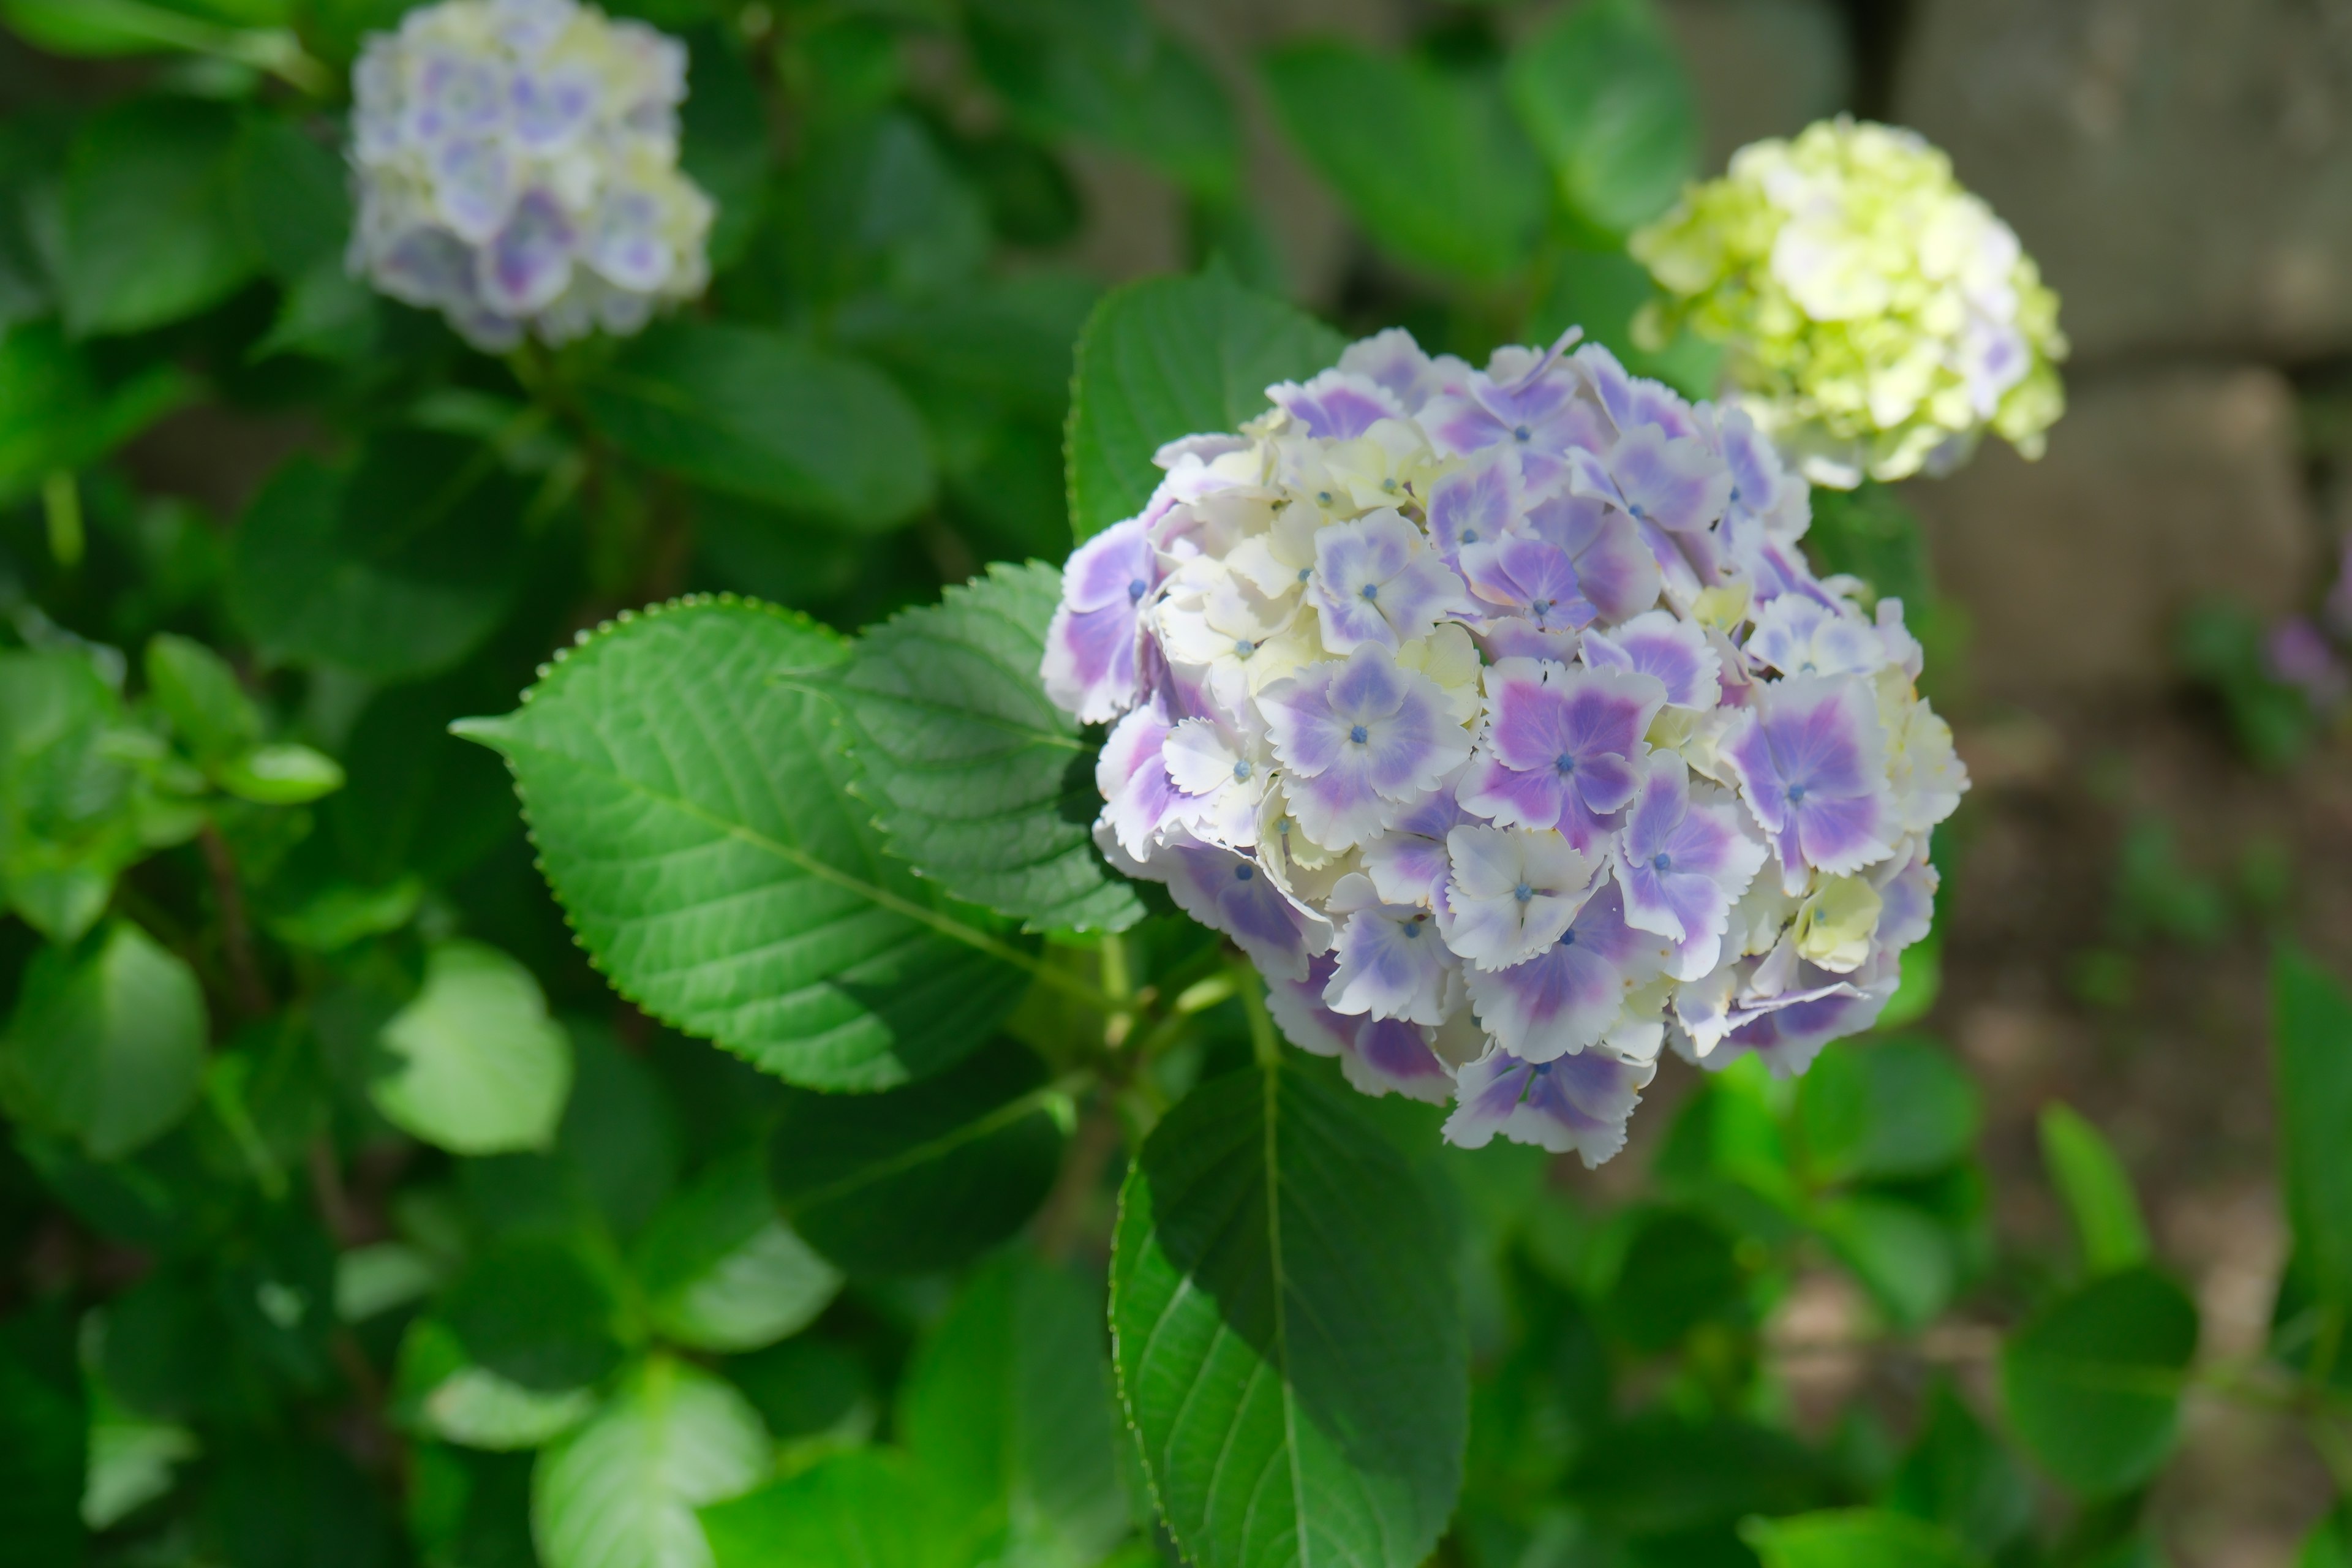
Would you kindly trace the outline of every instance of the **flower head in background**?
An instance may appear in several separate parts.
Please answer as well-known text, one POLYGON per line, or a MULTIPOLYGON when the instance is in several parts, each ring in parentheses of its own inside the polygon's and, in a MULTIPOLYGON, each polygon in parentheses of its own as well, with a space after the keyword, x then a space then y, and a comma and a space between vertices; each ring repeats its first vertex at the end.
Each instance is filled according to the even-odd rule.
POLYGON ((1084 542, 1070 559, 1042 668, 1048 694, 1083 720, 1114 724, 1097 766, 1099 845, 1123 871, 1166 883, 1180 907, 1228 936, 1265 974, 1274 1019, 1302 1049, 1336 1057, 1357 1089, 1453 1104, 1446 1136, 1474 1146, 1497 1135, 1599 1162, 1612 1155, 1665 1045, 1711 1068, 1753 1053, 1780 1073, 1801 1070, 1827 1040, 1869 1027, 1897 984, 1900 952, 1927 933, 1935 884, 1926 837, 1967 786, 1946 727, 1916 693, 1920 653, 1894 599, 1868 616, 1805 563, 1810 493, 1740 411, 1689 403, 1595 348, 1502 349, 1482 372, 1391 331, 1350 348, 1332 372, 1268 389, 1271 408, 1235 435, 1191 436, 1160 450, 1167 476, 1142 511, 1084 542))
POLYGON ((1643 314, 1639 329, 1658 339, 1683 326, 1726 346, 1726 391, 1814 482, 1849 489, 1865 477, 1884 480, 1949 471, 1990 428, 2032 458, 2064 406, 2056 364, 2066 355, 2054 296, 2009 226, 1956 181, 1948 157, 1912 132, 1843 118, 1814 124, 1792 140, 1764 140, 1739 150, 1725 177, 1692 186, 1671 213, 1633 236, 1630 247, 1670 298, 1643 314))
POLYGON ((648 26, 568 0, 446 0, 409 13, 396 33, 371 36, 354 70, 352 163, 359 211, 347 260, 352 273, 405 303, 441 311, 467 342, 493 353, 515 346, 527 331, 554 344, 593 331, 635 332, 659 307, 697 296, 709 279, 704 243, 714 211, 709 197, 677 170, 677 110, 686 96, 686 49, 648 26))

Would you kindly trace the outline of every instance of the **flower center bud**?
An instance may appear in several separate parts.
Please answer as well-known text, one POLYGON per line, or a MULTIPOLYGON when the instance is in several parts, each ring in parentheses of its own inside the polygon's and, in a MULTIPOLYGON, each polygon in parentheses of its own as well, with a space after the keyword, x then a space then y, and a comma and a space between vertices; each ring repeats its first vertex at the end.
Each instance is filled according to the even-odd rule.
POLYGON ((1523 904, 1529 902, 1534 895, 1534 890, 1528 883, 1522 881, 1514 888, 1514 896, 1517 901, 1523 904))
POLYGON ((1234 870, 1234 879, 1238 882, 1246 882, 1252 879, 1254 875, 1254 868, 1245 862, 1235 866, 1234 870))
POLYGON ((1356 724, 1351 728, 1349 737, 1352 742, 1359 744, 1367 743, 1369 739, 1368 727, 1362 724, 1356 724))
POLYGON ((1806 787, 1801 784, 1790 785, 1786 793, 1790 804, 1800 804, 1805 799, 1807 793, 1806 787))
POLYGON ((1670 870, 1672 867, 1671 856, 1662 850, 1654 856, 1652 862, 1654 870, 1663 873, 1670 870))
POLYGON ((1142 579, 1139 578, 1130 581, 1128 589, 1131 602, 1139 601, 1148 591, 1148 584, 1142 579))
POLYGON ((1556 770, 1562 776, 1572 775, 1576 767, 1575 760, 1570 754, 1563 752, 1556 760, 1556 770))
POLYGON ((1515 427, 1512 433, 1516 440, 1521 443, 1531 441, 1532 430, 1527 426, 1523 424, 1515 427))
POLYGON ((1251 776, 1252 765, 1247 760, 1240 760, 1234 763, 1232 771, 1234 778, 1237 781, 1245 781, 1251 776))
POLYGON ((1360 591, 1361 597, 1369 602, 1376 602, 1378 597, 1378 584, 1369 583, 1364 585, 1360 591))

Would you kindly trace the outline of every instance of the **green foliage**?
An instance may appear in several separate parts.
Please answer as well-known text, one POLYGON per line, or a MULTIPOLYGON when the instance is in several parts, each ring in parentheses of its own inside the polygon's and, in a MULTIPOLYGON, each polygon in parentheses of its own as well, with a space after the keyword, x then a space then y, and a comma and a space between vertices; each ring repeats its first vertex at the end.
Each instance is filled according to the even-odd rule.
POLYGON ((1982 1121, 1981 1097, 1969 1079, 1943 1049, 1924 1039, 1898 1037, 1870 1045, 1833 1047, 1798 1084, 1798 1121, 1807 1163, 1817 1178, 1832 1182, 1917 1176, 1948 1166, 1971 1149, 1982 1121))
POLYGON ((907 612, 862 637, 836 689, 854 728, 863 793, 877 808, 889 849, 955 897, 1026 921, 1025 929, 1126 930, 1144 912, 1131 886, 1109 874, 1088 832, 1097 804, 1090 752, 1076 723, 1046 699, 1037 679, 1046 626, 1061 594, 1059 573, 1034 562, 1025 567, 999 566, 964 588, 949 590, 939 605, 907 612))
POLYGON ((845 795, 855 773, 824 691, 848 657, 844 640, 804 620, 760 605, 693 601, 648 612, 602 631, 562 659, 512 716, 467 721, 458 731, 508 756, 550 880, 585 946, 620 989, 654 1013, 793 1081, 834 1089, 879 1089, 934 1071, 972 1049, 1015 997, 1020 975, 1002 941, 944 910, 938 897, 884 858, 878 838, 845 795), (656 866, 677 870, 648 881, 656 866))
POLYGON ((756 1568, 781 1563, 842 1563, 864 1568, 944 1568, 943 1529, 932 1520, 933 1503, 925 1482, 904 1455, 883 1449, 860 1449, 832 1456, 803 1472, 737 1500, 708 1508, 700 1515, 714 1568, 756 1568))
POLYGON ((138 331, 173 322, 218 301, 250 278, 260 263, 254 244, 236 217, 240 118, 231 107, 195 99, 136 100, 91 119, 78 136, 68 161, 62 201, 64 267, 60 272, 66 327, 76 336, 138 331))
POLYGON ((187 964, 131 924, 119 923, 101 929, 75 948, 43 951, 29 968, 0 1047, 0 1089, 12 1115, 76 1140, 96 1160, 117 1160, 155 1139, 187 1114, 198 1096, 207 1033, 202 989, 187 964))
POLYGON ((2095 1496, 2120 1492, 2143 1482, 2162 1464, 2175 1439, 2182 1375, 2196 1348, 2199 1322, 2196 1308, 2179 1286, 2144 1267, 2105 1275, 2056 1300, 2030 1321, 2004 1347, 2000 1381, 2013 1429, 2041 1466, 2070 1487, 2095 1496))
POLYGON ((1156 279, 1130 285, 1106 296, 1087 321, 1077 343, 1076 381, 1067 442, 1067 485, 1072 532, 1081 541, 1141 511, 1159 479, 1151 457, 1163 443, 1184 434, 1231 429, 1263 408, 1265 386, 1286 379, 1305 379, 1335 363, 1344 344, 1331 330, 1288 307, 1248 292, 1220 269, 1194 279, 1156 279))
POLYGON ((452 942, 429 953, 423 989, 381 1031, 386 1069, 370 1084, 371 1097, 386 1119, 419 1139, 456 1152, 479 1154, 545 1147, 551 1139, 572 1079, 570 1042, 547 1013, 543 995, 529 971, 498 950, 472 942, 452 942))
POLYGON ((1698 171, 1700 139, 1696 95, 1663 22, 1648 0, 1588 0, 1563 12, 1513 55, 1507 85, 1510 106, 1551 167, 1568 210, 1601 231, 1622 236, 1664 211, 1698 171))
POLYGON ((1195 1090, 1145 1142, 1123 1191, 1110 1282, 1119 1385, 1164 1521, 1191 1560, 1210 1567, 1318 1558, 1400 1568, 1421 1563, 1442 1531, 1463 1480, 1465 1339, 1448 1280, 1444 1234, 1418 1180, 1353 1103, 1291 1070, 1271 1066, 1231 1075, 1195 1090))
POLYGON ((2352 1322, 2352 1173, 2344 1156, 2343 1135, 2352 1115, 2352 1001, 2343 987, 2300 953, 2284 947, 2275 959, 2271 980, 2274 1063, 2286 1205, 2300 1263, 2318 1300, 2333 1316, 2339 1337, 2352 1322))
POLYGON ((855 1273, 920 1274, 966 1262, 1021 1227, 1045 1195, 1060 1156, 1063 1132, 1055 1110, 1066 1102, 1032 1051, 1002 1037, 935 1078, 886 1093, 841 1101, 797 1092, 782 1105, 771 1142, 769 1167, 775 1197, 800 1234, 826 1257, 855 1273))
POLYGON ((1947 1532, 1903 1514, 1868 1510, 1850 1510, 1813 1513, 1778 1521, 1758 1521, 1746 1533, 1766 1568, 1968 1568, 1972 1560, 1947 1532))
POLYGON ((1388 56, 1334 41, 1286 46, 1265 60, 1265 79, 1286 129, 1370 235, 1402 259, 1438 271, 1489 282, 1517 271, 1531 257, 1547 212, 1541 165, 1509 117, 1490 77, 1422 59, 1388 56))
POLYGON ((2319 723, 2305 693, 2278 680, 2271 671, 2264 647, 2264 625, 2258 616, 2240 605, 2209 600, 2191 606, 2173 627, 2172 652, 2175 664, 2192 680, 2218 697, 2231 731, 2245 754, 2263 766, 2278 769, 2294 762, 2309 748, 2319 723))
POLYGON ((769 1471, 767 1435, 748 1403, 725 1383, 674 1358, 655 1357, 635 1368, 596 1417, 541 1454, 531 1479, 532 1534, 547 1568, 694 1568, 711 1560, 711 1550, 695 1510, 751 1490, 769 1471))
POLYGON ((2147 1263, 2153 1250, 2129 1178, 2111 1147, 2095 1127, 2064 1105, 2053 1102, 2044 1107, 2039 1124, 2043 1161, 2073 1221, 2086 1273, 2096 1277, 2147 1263))
POLYGON ((689 1348, 718 1352, 756 1350, 805 1328, 831 1301, 842 1284, 841 1275, 806 1245, 777 1215, 757 1152, 747 1151, 719 1163, 655 1214, 634 1247, 633 1271, 646 1299, 649 1322, 667 1340, 689 1348))

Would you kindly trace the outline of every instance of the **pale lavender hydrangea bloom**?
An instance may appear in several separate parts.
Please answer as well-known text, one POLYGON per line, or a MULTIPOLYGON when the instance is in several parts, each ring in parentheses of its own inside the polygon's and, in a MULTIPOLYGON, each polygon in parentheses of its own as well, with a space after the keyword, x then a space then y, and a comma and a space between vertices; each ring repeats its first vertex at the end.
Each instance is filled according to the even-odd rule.
POLYGON ((446 0, 408 12, 396 32, 371 35, 354 68, 351 162, 359 213, 346 259, 351 271, 402 302, 440 311, 470 343, 493 352, 512 348, 527 332, 555 344, 595 331, 634 333, 660 308, 697 297, 709 279, 705 243, 715 209, 707 195, 677 170, 677 110, 686 94, 686 49, 636 20, 615 20, 576 0, 446 0))
POLYGON ((1929 931, 1936 883, 1927 837, 1967 786, 1948 728, 1916 695, 1924 655, 1893 599, 1866 615, 1804 557, 1810 491, 1744 416, 1689 403, 1593 346, 1503 350, 1481 371, 1389 331, 1349 348, 1336 369, 1270 388, 1268 411, 1238 432, 1189 436, 1160 448, 1166 477, 1145 508, 1073 553, 1043 658, 1047 691, 1077 718, 1113 724, 1097 764, 1099 846, 1120 871, 1165 882, 1179 907, 1228 936, 1265 974, 1273 1020, 1301 1048, 1335 1058, 1356 1089, 1454 1104, 1444 1135, 1473 1147, 1498 1135, 1598 1163, 1612 1154, 1665 1046, 1711 1069, 1752 1054, 1777 1073, 1801 1072, 1827 1040, 1870 1027, 1899 983, 1901 952, 1929 931))

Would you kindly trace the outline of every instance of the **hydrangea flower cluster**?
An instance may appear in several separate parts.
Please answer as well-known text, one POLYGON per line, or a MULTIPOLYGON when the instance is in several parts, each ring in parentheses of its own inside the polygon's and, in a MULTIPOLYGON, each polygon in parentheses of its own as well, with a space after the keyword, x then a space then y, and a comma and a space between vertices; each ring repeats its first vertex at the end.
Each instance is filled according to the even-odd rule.
POLYGON ((1738 152, 1726 177, 1691 186, 1675 208, 1633 237, 1629 246, 1671 298, 1635 323, 1643 342, 1661 342, 1682 326, 1725 345, 1727 393, 1813 481, 1838 488, 1948 470, 1966 458, 1988 426, 2032 458, 2064 405, 2056 365, 2068 348, 2057 324, 2057 301, 2010 227, 1955 181, 1948 157, 1912 132, 1843 118, 1813 124, 1793 140, 1762 140, 1738 152))
POLYGON ((397 33, 372 35, 354 69, 353 163, 359 211, 347 265, 395 300, 440 311, 470 343, 493 353, 514 347, 527 330, 555 344, 592 331, 635 332, 660 305, 695 297, 708 282, 705 239, 715 209, 707 195, 677 170, 679 106, 686 95, 687 56, 683 46, 637 21, 615 21, 572 0, 450 0, 408 13, 397 33))
POLYGON ((1098 763, 1100 847, 1128 874, 1165 882, 1182 909, 1230 937, 1266 976, 1272 1014, 1295 1045, 1338 1058, 1358 1089, 1454 1103, 1447 1137, 1475 1147, 1498 1134, 1598 1163, 1622 1146, 1627 1119, 1666 1044, 1712 1068, 1752 1053, 1780 1073, 1801 1071, 1826 1041, 1869 1026, 1897 984, 1899 952, 1927 931, 1936 881, 1926 843, 1967 785, 1947 727, 1916 692, 1922 654, 1894 599, 1864 615, 1850 580, 1817 579, 1800 551, 1810 495, 1748 418, 1629 375, 1603 348, 1502 349, 1481 372, 1391 331, 1351 346, 1330 372, 1268 389, 1273 407, 1237 434, 1186 437, 1157 454, 1165 476, 1143 512, 1085 542, 1070 558, 1041 674, 1052 697, 1083 721, 1113 725, 1098 763))

